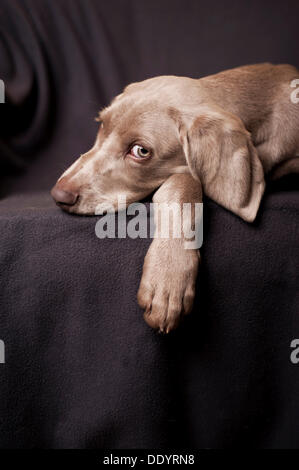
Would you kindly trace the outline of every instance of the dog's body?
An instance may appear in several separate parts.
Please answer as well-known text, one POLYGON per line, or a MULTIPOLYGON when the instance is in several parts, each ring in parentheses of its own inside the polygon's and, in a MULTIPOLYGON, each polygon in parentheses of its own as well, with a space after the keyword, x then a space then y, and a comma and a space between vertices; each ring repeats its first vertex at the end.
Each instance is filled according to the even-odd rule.
MULTIPOLYGON (((202 191, 216 202, 249 222, 254 220, 264 191, 265 183, 264 174, 269 173, 275 178, 291 172, 299 172, 299 100, 291 100, 295 80, 299 78, 298 69, 288 65, 262 64, 242 67, 197 80, 173 76, 157 77, 130 85, 100 115, 101 126, 94 147, 63 174, 52 191, 53 197, 62 208, 70 212, 94 215, 97 205, 108 203, 116 208, 118 194, 125 195, 128 204, 137 201, 159 188, 154 197, 155 202, 202 202, 202 191)), ((153 242, 146 256, 138 298, 139 303, 145 310, 146 321, 153 327, 167 332, 176 327, 182 313, 188 313, 192 307, 199 259, 197 250, 185 250, 181 239, 162 240, 158 237, 153 242)))

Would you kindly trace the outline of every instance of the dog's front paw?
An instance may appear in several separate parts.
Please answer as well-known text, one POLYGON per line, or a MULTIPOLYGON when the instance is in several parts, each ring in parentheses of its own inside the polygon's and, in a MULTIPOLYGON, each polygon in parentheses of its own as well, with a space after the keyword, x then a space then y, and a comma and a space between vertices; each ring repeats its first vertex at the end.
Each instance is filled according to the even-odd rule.
POLYGON ((152 242, 145 259, 142 277, 139 289, 137 296, 139 305, 145 310, 144 317, 146 322, 153 328, 157 329, 161 332, 167 333, 176 328, 178 325, 182 316, 189 313, 192 309, 195 293, 195 284, 198 271, 199 259, 199 250, 185 250, 180 240, 159 240, 157 239, 152 242))

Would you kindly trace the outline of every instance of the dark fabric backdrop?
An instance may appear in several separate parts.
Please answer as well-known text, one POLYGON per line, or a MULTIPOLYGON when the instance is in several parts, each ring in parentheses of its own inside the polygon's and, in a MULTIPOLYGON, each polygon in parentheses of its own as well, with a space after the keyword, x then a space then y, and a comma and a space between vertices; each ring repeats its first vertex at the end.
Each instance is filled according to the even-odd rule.
POLYGON ((0 447, 7 447, 227 447, 299 447, 299 367, 290 363, 290 341, 299 336, 298 264, 299 208, 298 178, 287 179, 283 186, 272 186, 265 197, 257 221, 250 226, 210 201, 205 202, 205 237, 196 303, 193 313, 177 332, 167 337, 158 336, 144 324, 136 299, 143 259, 150 240, 98 240, 94 233, 96 218, 69 216, 59 211, 49 197, 48 191, 62 171, 79 155, 92 146, 97 127, 93 117, 127 83, 160 74, 172 74, 198 77, 243 64, 268 61, 298 65, 298 1, 233 1, 43 0, 0 0, 0 77, 6 84, 6 104, 1 106, 0 185, 0 337, 6 344, 6 365, 0 364, 0 447))

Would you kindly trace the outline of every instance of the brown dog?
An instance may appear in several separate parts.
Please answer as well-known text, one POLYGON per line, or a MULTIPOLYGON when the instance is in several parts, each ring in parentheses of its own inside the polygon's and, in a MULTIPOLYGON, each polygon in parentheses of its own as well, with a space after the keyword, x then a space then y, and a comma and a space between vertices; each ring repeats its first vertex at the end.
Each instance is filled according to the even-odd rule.
MULTIPOLYGON (((116 207, 119 194, 126 195, 127 204, 140 200, 158 188, 152 200, 159 202, 202 202, 202 191, 216 202, 249 222, 255 219, 265 187, 264 173, 270 173, 274 178, 299 170, 299 100, 294 98, 294 84, 299 77, 299 70, 289 65, 262 64, 241 67, 197 80, 188 78, 169 76, 157 77, 129 85, 99 116, 100 128, 93 148, 77 160, 60 178, 52 191, 52 195, 59 206, 66 211, 81 214, 94 214, 98 204, 107 203, 116 207)), ((167 240, 157 237, 153 241, 146 256, 138 296, 139 305, 145 309, 145 320, 153 327, 166 332, 176 327, 182 314, 191 311, 199 258, 197 250, 186 250, 182 240, 171 238, 167 240)))

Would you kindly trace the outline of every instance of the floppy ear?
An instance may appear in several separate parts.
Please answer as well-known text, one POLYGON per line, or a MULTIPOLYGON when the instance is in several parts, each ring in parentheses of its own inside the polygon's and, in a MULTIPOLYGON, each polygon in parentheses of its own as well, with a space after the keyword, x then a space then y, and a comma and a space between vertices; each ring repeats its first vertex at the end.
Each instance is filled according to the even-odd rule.
POLYGON ((194 178, 201 181, 205 194, 213 200, 250 223, 255 219, 265 187, 263 168, 251 139, 250 135, 239 118, 216 107, 202 108, 195 118, 189 119, 189 125, 183 124, 180 129, 181 140, 189 169, 194 178))

